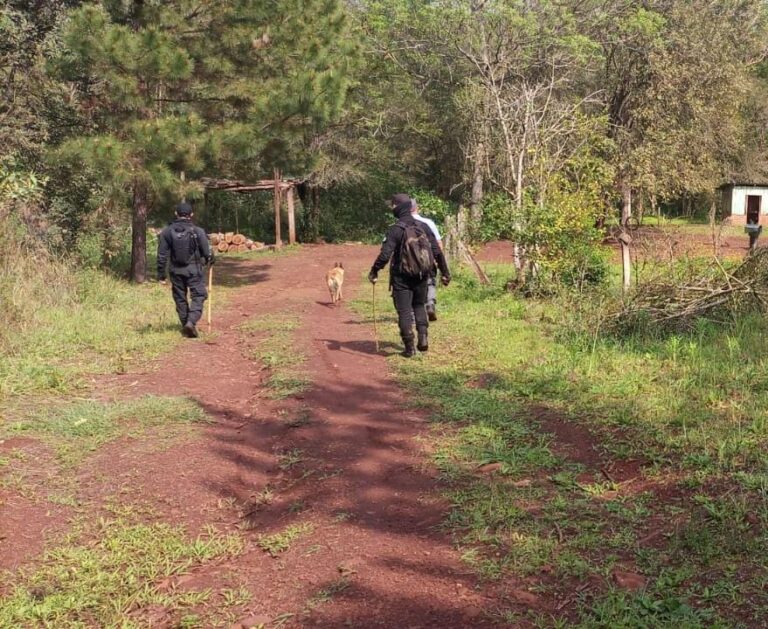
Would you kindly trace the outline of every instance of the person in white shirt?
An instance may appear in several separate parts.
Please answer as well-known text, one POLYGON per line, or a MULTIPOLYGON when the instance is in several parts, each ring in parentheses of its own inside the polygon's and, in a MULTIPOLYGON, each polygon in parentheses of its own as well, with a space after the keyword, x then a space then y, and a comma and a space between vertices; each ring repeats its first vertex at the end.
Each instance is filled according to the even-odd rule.
MULTIPOLYGON (((436 308, 436 272, 431 274, 428 280, 428 291, 426 309, 429 321, 437 321, 436 308)), ((430 219, 420 215, 418 205, 416 199, 411 198, 411 212, 414 219, 427 225, 435 237, 441 252, 443 249, 443 245, 440 233, 435 223, 430 219)))

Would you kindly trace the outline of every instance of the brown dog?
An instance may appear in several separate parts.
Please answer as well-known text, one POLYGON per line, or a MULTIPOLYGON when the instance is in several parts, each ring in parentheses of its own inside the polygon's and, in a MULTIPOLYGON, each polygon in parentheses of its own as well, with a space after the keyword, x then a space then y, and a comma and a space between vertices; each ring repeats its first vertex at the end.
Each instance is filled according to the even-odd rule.
POLYGON ((333 268, 326 273, 326 280, 332 300, 332 304, 335 305, 342 299, 342 287, 344 279, 344 270, 341 262, 337 262, 333 268))

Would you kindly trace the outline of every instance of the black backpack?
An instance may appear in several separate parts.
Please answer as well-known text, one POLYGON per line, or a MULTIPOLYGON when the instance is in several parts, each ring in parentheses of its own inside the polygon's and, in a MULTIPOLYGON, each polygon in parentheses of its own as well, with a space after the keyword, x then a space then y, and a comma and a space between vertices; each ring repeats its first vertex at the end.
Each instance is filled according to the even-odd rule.
POLYGON ((400 261, 398 270, 402 275, 421 278, 427 277, 434 270, 435 262, 430 241, 422 226, 416 223, 399 222, 398 224, 403 228, 404 232, 400 247, 400 261))
POLYGON ((178 267, 187 266, 192 260, 197 248, 197 234, 192 224, 174 224, 171 229, 171 258, 174 265, 178 267))

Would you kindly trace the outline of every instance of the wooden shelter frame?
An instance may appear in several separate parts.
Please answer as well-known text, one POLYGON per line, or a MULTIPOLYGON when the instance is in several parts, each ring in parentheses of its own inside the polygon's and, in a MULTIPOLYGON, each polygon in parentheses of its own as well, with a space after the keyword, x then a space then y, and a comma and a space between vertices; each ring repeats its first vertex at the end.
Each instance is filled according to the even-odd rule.
POLYGON ((260 180, 254 183, 249 183, 237 180, 206 178, 200 180, 206 192, 226 192, 247 193, 259 191, 272 191, 274 203, 275 221, 275 246, 280 248, 283 244, 281 232, 282 200, 286 201, 288 220, 288 244, 296 244, 295 205, 295 187, 302 182, 297 179, 283 179, 279 170, 275 169, 273 179, 267 180, 260 180))

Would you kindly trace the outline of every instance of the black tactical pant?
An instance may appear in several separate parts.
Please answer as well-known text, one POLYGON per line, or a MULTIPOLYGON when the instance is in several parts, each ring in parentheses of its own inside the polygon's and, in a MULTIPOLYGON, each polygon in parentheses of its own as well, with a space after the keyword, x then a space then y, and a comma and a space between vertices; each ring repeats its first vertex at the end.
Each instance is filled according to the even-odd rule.
POLYGON ((411 340, 414 336, 413 329, 414 319, 417 331, 426 332, 429 324, 425 306, 427 302, 428 286, 426 277, 421 280, 409 278, 393 274, 391 281, 392 294, 395 307, 397 311, 401 338, 411 340))
POLYGON ((200 274, 186 275, 180 275, 171 273, 170 278, 172 289, 172 293, 179 319, 182 325, 184 325, 189 322, 196 325, 202 315, 204 302, 208 295, 204 276, 200 274), (189 291, 190 301, 187 300, 187 291, 189 291))

